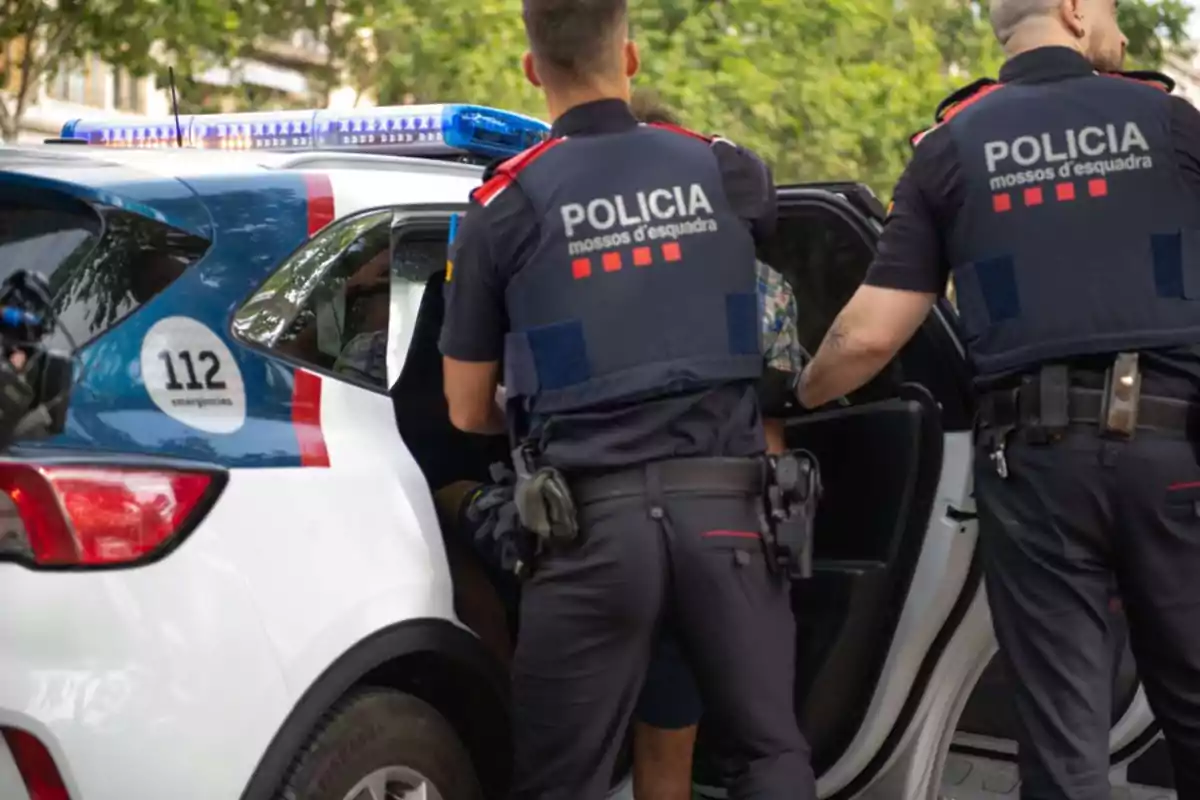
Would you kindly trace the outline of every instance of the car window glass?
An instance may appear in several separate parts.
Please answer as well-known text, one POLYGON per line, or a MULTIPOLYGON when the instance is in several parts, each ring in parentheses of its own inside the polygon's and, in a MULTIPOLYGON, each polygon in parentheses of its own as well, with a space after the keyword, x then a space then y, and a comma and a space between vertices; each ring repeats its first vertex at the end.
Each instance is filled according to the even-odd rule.
POLYGON ((391 311, 389 319, 389 346, 387 367, 389 388, 399 378, 408 357, 426 287, 431 276, 444 270, 447 257, 447 241, 448 229, 444 226, 424 226, 418 227, 401 227, 394 232, 391 277, 391 311))
MULTIPOLYGON (((782 209, 776 233, 760 251, 759 257, 785 276, 793 289, 797 310, 797 329, 800 343, 809 354, 815 353, 836 317, 861 284, 874 255, 873 249, 853 225, 832 209, 815 205, 782 209)), ((900 381, 894 366, 849 399, 863 401, 892 393, 900 381)))
POLYGON ((7 190, 0 199, 0 281, 20 268, 38 272, 47 279, 59 325, 51 342, 52 347, 82 346, 109 329, 168 286, 207 252, 209 242, 140 215, 104 205, 91 206, 53 193, 25 191, 19 199, 7 190))
POLYGON ((406 326, 410 331, 426 277, 444 265, 446 247, 444 234, 440 240, 399 240, 393 249, 391 211, 374 211, 333 224, 291 257, 260 287, 235 316, 234 333, 315 369, 384 392, 397 376, 408 344, 398 346, 406 326))

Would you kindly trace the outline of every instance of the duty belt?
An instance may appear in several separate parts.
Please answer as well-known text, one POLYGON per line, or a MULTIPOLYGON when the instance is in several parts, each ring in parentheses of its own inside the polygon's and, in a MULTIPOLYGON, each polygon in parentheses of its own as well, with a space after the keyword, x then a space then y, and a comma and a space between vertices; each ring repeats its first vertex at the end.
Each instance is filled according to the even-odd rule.
POLYGON ((1198 408, 1186 400, 1141 395, 1142 377, 1136 352, 1116 353, 1100 390, 1071 386, 1073 372, 1067 364, 1044 364, 1036 374, 1022 376, 1020 387, 1005 391, 993 391, 983 395, 979 404, 977 444, 986 448, 1000 478, 1007 478, 1006 440, 1011 433, 1017 432, 1025 442, 1042 444, 1060 439, 1070 425, 1093 424, 1101 436, 1131 439, 1138 430, 1148 429, 1187 434, 1198 408))
MULTIPOLYGON (((979 420, 983 427, 1012 427, 1019 429, 1049 422, 1041 406, 1040 393, 1036 385, 986 394, 981 398, 979 406, 979 420)), ((1137 427, 1172 432, 1186 432, 1189 428, 1189 421, 1200 414, 1200 407, 1185 400, 1163 397, 1141 396, 1137 427)), ((1093 389, 1071 388, 1066 391, 1067 402, 1065 424, 1100 424, 1105 392, 1093 389)))
POLYGON ((734 497, 745 496, 757 498, 759 506, 759 520, 765 554, 772 572, 782 572, 793 578, 811 578, 812 564, 812 529, 821 492, 820 474, 815 458, 805 451, 794 451, 776 456, 755 458, 692 458, 656 462, 612 473, 579 478, 571 482, 571 493, 580 507, 607 500, 645 497, 656 505, 650 509, 653 519, 666 519, 663 509, 657 506, 666 495, 674 494, 734 497))
MULTIPOLYGON (((763 492, 766 484, 766 465, 761 459, 741 458, 689 458, 654 462, 660 482, 658 489, 664 493, 680 493, 718 495, 742 494, 755 495, 763 492)), ((646 465, 613 472, 578 478, 570 481, 571 493, 577 505, 583 506, 607 500, 642 496, 647 492, 646 465)))

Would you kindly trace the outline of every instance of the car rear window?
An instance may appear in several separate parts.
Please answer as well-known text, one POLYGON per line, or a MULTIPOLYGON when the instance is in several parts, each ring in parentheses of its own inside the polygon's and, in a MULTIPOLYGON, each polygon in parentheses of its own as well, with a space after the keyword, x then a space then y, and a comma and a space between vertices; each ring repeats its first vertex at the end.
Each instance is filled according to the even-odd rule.
POLYGON ((18 197, 10 190, 0 194, 0 282, 20 268, 42 273, 49 282, 59 323, 54 345, 81 347, 108 330, 168 286, 205 254, 210 242, 149 218, 110 206, 86 204, 69 198, 36 192, 24 192, 18 197))

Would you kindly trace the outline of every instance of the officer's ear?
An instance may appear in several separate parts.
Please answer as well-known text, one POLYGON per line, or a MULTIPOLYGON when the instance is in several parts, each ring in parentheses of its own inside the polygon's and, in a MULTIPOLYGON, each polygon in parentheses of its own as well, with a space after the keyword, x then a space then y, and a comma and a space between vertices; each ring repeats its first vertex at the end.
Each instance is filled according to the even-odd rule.
POLYGON ((1067 30, 1078 39, 1082 39, 1088 34, 1084 21, 1084 7, 1085 0, 1062 0, 1060 7, 1060 17, 1067 30))
POLYGON ((636 43, 631 40, 625 42, 624 49, 625 71, 625 77, 630 78, 634 77, 640 69, 640 55, 636 43))
POLYGON ((522 62, 523 70, 528 81, 535 87, 541 88, 543 84, 541 79, 538 74, 532 52, 526 52, 523 56, 522 62))

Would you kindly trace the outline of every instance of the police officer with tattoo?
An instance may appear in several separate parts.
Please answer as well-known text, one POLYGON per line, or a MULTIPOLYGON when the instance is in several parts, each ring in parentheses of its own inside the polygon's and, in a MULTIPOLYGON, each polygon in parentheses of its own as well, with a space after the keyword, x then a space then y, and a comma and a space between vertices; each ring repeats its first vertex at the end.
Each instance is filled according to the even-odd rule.
POLYGON ((810 408, 857 388, 887 363, 922 322, 951 275, 978 390, 975 486, 988 597, 1002 656, 1014 680, 1023 798, 1108 800, 1112 657, 1108 605, 1114 587, 1123 600, 1140 677, 1169 745, 1179 797, 1200 797, 1200 472, 1196 450, 1200 369, 1200 111, 1170 93, 1172 82, 1159 75, 1119 73, 1125 47, 1113 0, 991 0, 991 22, 1010 57, 996 81, 979 81, 942 104, 934 127, 915 138, 914 157, 898 183, 876 261, 802 377, 799 397, 810 408))
POLYGON ((597 800, 605 796, 662 618, 670 616, 715 723, 728 733, 737 774, 732 798, 814 798, 815 790, 808 749, 793 715, 794 630, 787 572, 779 567, 765 511, 764 434, 754 382, 762 375, 754 243, 774 227, 775 202, 769 170, 742 148, 675 128, 640 125, 629 109, 630 81, 638 66, 624 0, 524 0, 524 16, 531 52, 525 59, 526 76, 543 90, 554 122, 550 140, 495 169, 490 180, 476 191, 451 248, 442 347, 450 419, 463 431, 509 432, 514 442, 517 509, 524 526, 538 535, 538 547, 522 588, 518 641, 512 664, 515 762, 511 797, 597 800), (506 409, 493 402, 503 358, 506 409))

